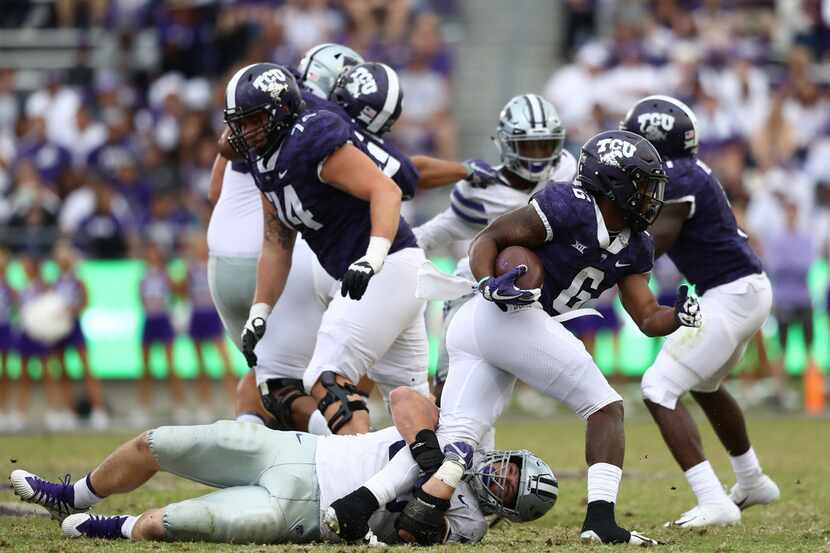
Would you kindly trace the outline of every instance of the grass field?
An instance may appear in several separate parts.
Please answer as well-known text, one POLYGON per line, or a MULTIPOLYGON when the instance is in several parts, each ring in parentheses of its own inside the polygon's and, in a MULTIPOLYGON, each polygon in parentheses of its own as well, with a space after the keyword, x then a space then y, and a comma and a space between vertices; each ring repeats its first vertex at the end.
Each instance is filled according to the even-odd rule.
MULTIPOLYGON (((664 529, 661 524, 691 507, 694 501, 681 473, 669 455, 651 421, 639 417, 627 422, 627 454, 624 479, 617 509, 618 520, 626 527, 638 529, 665 543, 657 550, 669 552, 830 552, 830 420, 756 415, 750 419, 751 436, 766 471, 779 483, 783 499, 773 506, 753 508, 745 512, 742 527, 697 531, 664 529)), ((584 546, 578 543, 578 529, 583 517, 585 490, 583 455, 583 423, 570 417, 557 417, 546 421, 517 420, 499 425, 498 447, 524 447, 534 450, 552 465, 560 478, 560 500, 553 510, 541 520, 524 526, 504 524, 491 531, 481 546, 453 546, 457 550, 475 547, 475 551, 521 552, 600 551, 610 547, 584 546)), ((187 543, 162 544, 69 540, 62 538, 57 524, 43 516, 0 516, 0 552, 33 553, 148 551, 159 553, 195 551, 246 552, 263 551, 316 551, 342 553, 369 548, 329 545, 246 546, 187 543)), ((106 434, 102 435, 66 435, 0 438, 0 466, 5 475, 18 466, 53 479, 68 472, 80 476, 129 435, 106 434)), ((101 513, 138 513, 145 509, 203 493, 207 488, 162 473, 131 495, 109 498, 96 509, 101 513)), ((705 443, 709 456, 722 480, 730 486, 734 481, 727 458, 711 432, 703 425, 705 443)), ((17 500, 6 488, 0 492, 0 504, 17 500)))

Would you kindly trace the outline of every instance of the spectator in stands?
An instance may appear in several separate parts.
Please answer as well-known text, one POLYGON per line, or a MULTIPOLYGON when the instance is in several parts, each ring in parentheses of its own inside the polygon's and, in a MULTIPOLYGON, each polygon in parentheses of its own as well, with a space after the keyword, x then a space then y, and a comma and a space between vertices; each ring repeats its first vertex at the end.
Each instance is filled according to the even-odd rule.
POLYGON ((453 159, 457 158, 456 125, 450 109, 450 92, 449 83, 445 76, 431 68, 431 63, 442 47, 438 18, 432 13, 422 13, 416 17, 409 39, 410 56, 407 65, 399 72, 401 88, 405 91, 404 109, 393 130, 390 134, 394 140, 399 140, 408 152, 433 153, 442 159, 453 159))
POLYGON ((32 161, 24 158, 16 166, 13 192, 10 203, 10 215, 7 224, 3 226, 4 233, 3 240, 13 251, 20 251, 26 249, 38 255, 46 255, 57 237, 57 221, 60 205, 59 197, 44 184, 32 161))
POLYGON ((69 180, 71 176, 72 156, 69 150, 49 138, 46 131, 46 119, 42 116, 34 116, 27 119, 27 130, 19 149, 17 163, 27 160, 31 162, 37 170, 42 180, 60 195, 69 188, 69 180))
POLYGON ((95 201, 93 211, 78 223, 75 239, 77 244, 87 257, 99 259, 120 259, 126 257, 129 251, 131 236, 130 221, 120 216, 115 212, 113 204, 115 195, 111 186, 99 181, 93 189, 95 201))

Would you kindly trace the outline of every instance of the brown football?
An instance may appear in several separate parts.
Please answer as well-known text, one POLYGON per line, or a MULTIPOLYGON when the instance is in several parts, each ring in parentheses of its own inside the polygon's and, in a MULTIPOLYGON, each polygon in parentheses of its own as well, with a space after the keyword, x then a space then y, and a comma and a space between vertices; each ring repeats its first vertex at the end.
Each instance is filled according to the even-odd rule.
POLYGON ((499 276, 522 264, 528 266, 528 271, 521 277, 517 280, 517 286, 523 289, 541 288, 544 281, 544 268, 541 261, 537 255, 531 250, 522 246, 510 246, 501 251, 496 258, 496 275, 499 276))

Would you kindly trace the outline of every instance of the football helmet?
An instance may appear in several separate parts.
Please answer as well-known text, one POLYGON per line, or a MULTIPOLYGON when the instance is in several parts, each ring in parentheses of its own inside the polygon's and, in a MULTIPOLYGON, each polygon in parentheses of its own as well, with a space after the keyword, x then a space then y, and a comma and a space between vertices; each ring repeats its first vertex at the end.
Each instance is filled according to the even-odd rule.
POLYGON ((398 76, 395 70, 385 64, 370 62, 357 65, 347 70, 339 77, 329 99, 339 104, 364 130, 380 137, 391 128, 401 113, 403 96, 398 76))
POLYGON ((363 57, 350 48, 335 43, 325 43, 311 48, 304 54, 297 67, 300 77, 301 83, 314 94, 323 99, 328 99, 337 79, 345 69, 364 62, 363 57))
POLYGON ((500 151, 502 161, 507 169, 528 181, 541 182, 548 179, 552 169, 560 157, 565 141, 566 133, 555 107, 545 99, 535 94, 526 94, 512 98, 501 111, 496 136, 496 143, 500 151))
POLYGON ((549 465, 528 450, 495 450, 484 453, 478 460, 470 475, 470 483, 477 496, 483 514, 495 514, 516 522, 528 522, 539 518, 553 507, 558 497, 558 482, 549 465), (511 464, 519 471, 516 481, 515 497, 504 498, 504 493, 509 487, 511 464))
POLYGON ((228 143, 247 161, 252 164, 274 151, 291 128, 300 112, 304 109, 305 104, 296 81, 290 70, 282 66, 270 63, 260 63, 247 66, 237 71, 229 81, 226 87, 224 118, 231 132, 228 143))
POLYGON ((659 95, 654 95, 643 98, 632 107, 621 122, 619 128, 628 131, 641 135, 650 141, 665 160, 696 155, 698 151, 698 138, 696 117, 690 108, 684 103, 674 97, 659 95))
POLYGON ((621 210, 629 227, 636 232, 643 231, 654 222, 662 209, 665 186, 667 180, 659 153, 649 141, 639 135, 623 130, 602 132, 589 139, 582 148, 578 164, 577 180, 586 191, 597 197, 604 197, 613 201, 621 210))

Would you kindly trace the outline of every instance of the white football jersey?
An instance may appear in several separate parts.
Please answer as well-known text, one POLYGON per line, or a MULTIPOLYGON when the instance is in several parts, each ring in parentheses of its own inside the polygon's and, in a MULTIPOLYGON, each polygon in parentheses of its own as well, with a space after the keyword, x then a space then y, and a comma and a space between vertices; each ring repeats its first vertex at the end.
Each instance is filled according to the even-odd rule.
POLYGON ((207 231, 208 248, 212 256, 231 257, 257 257, 260 253, 263 236, 263 214, 261 204, 261 195, 249 173, 243 173, 233 170, 229 162, 225 170, 220 197, 211 215, 207 231))
MULTIPOLYGON (((334 500, 346 495, 363 485, 374 475, 386 466, 391 458, 401 450, 408 454, 406 443, 395 427, 390 427, 382 430, 361 435, 345 436, 334 435, 318 438, 315 462, 320 493, 320 508, 323 513, 334 500)), ((447 518, 450 528, 450 540, 455 542, 472 543, 480 541, 486 532, 487 525, 474 493, 466 484, 461 484, 451 499, 451 505, 447 518)), ((394 522, 406 503, 413 496, 406 494, 379 508, 370 521, 370 526, 379 539, 387 543, 397 542, 394 522)), ((335 538, 323 527, 323 538, 330 539, 335 538)))
MULTIPOLYGON (((434 247, 446 245, 452 242, 470 240, 481 230, 499 216, 528 204, 531 197, 551 181, 540 182, 530 190, 519 190, 503 184, 494 184, 484 188, 473 187, 468 181, 462 180, 454 185, 451 195, 449 208, 413 230, 420 247, 427 252, 434 247)), ((563 150, 559 160, 551 175, 551 180, 555 182, 572 182, 576 175, 577 165, 575 158, 568 152, 563 150)), ((496 166, 497 171, 502 166, 496 166)))

